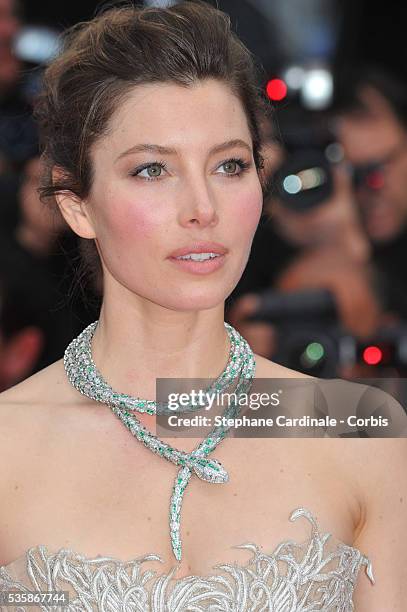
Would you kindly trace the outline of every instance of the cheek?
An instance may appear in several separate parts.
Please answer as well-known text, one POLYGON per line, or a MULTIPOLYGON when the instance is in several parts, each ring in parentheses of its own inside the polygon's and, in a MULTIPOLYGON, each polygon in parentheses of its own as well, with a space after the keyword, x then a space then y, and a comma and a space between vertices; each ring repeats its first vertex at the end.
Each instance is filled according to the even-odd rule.
POLYGON ((261 216, 263 204, 263 197, 261 187, 260 185, 243 190, 244 189, 237 191, 233 206, 228 205, 228 210, 230 210, 232 219, 227 220, 228 225, 232 224, 228 227, 236 227, 239 233, 244 232, 250 236, 256 229, 261 216))
MULTIPOLYGON (((169 242, 173 243, 173 237, 176 221, 176 206, 168 200, 155 194, 137 194, 137 198, 126 193, 119 193, 106 190, 104 198, 97 198, 98 214, 96 231, 100 247, 106 263, 120 260, 122 266, 127 258, 129 262, 134 262, 135 255, 139 261, 148 259, 153 253, 158 256, 165 251, 166 236, 169 232, 169 242)), ((219 231, 224 233, 225 239, 232 234, 234 239, 251 244, 255 232, 262 212, 263 199, 260 182, 256 181, 237 189, 233 196, 229 193, 223 206, 219 207, 219 231)), ((219 204, 223 196, 219 196, 219 204)))
POLYGON ((101 236, 105 243, 116 246, 116 252, 131 251, 142 251, 148 242, 151 250, 151 243, 154 239, 158 232, 162 239, 163 229, 166 225, 165 210, 158 210, 157 203, 146 197, 137 196, 137 200, 128 196, 119 197, 111 195, 107 200, 102 219, 101 236))

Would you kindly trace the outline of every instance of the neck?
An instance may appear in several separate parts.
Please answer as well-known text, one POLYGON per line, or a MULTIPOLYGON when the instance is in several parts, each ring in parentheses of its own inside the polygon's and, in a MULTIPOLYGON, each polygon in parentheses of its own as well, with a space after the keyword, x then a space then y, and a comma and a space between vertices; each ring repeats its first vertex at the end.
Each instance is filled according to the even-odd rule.
POLYGON ((92 356, 97 367, 110 386, 119 392, 147 399, 156 399, 156 378, 215 378, 222 372, 228 360, 230 343, 224 324, 224 303, 213 309, 200 311, 182 312, 170 310, 153 304, 139 304, 134 308, 122 311, 105 301, 102 306, 98 325, 92 341, 92 356))

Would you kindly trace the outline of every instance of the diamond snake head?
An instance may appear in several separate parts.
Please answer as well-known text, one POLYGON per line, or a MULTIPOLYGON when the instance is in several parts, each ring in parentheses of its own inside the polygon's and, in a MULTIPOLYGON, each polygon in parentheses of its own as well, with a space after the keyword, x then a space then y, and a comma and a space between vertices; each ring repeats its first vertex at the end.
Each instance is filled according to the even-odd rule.
POLYGON ((199 458, 188 462, 189 466, 196 475, 202 480, 213 483, 226 483, 229 479, 229 475, 220 462, 215 459, 209 459, 199 458))

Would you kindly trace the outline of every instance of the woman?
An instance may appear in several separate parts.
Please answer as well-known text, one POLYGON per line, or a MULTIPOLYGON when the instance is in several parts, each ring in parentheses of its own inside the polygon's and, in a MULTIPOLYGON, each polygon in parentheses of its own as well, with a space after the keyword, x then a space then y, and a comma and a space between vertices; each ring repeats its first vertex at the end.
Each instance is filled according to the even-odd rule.
MULTIPOLYGON (((358 580, 353 599, 359 610, 401 610, 405 600, 405 491, 404 475, 405 444, 401 440, 258 439, 225 436, 213 455, 200 455, 213 483, 206 482, 193 453, 202 439, 178 439, 177 472, 169 455, 151 452, 152 444, 174 443, 168 438, 141 444, 140 428, 130 427, 121 404, 155 396, 156 378, 203 378, 213 380, 224 370, 232 343, 242 348, 243 383, 254 375, 250 348, 223 325, 224 302, 243 272, 262 207, 260 140, 258 130, 259 105, 251 55, 230 31, 227 16, 203 4, 189 1, 167 9, 115 8, 72 30, 63 53, 48 69, 38 114, 45 144, 44 195, 54 196, 66 221, 79 236, 96 244, 103 272, 103 302, 97 327, 68 349, 68 356, 1 395, 1 463, 4 467, 0 495, 9 502, 1 510, 1 587, 70 591, 71 610, 352 610, 352 590, 360 567, 367 571, 358 580), (90 361, 78 366, 87 350, 107 384, 99 396, 85 376, 95 374, 90 361), (182 506, 182 527, 177 529, 178 509, 172 510, 169 538, 168 500, 178 504, 188 483, 182 506), (118 392, 116 409, 109 393, 109 386, 118 392), (178 489, 173 477, 179 474, 182 482, 178 489), (372 587, 371 560, 377 583, 372 587), (227 485, 222 468, 231 474, 227 485), (248 550, 233 548, 246 542, 248 550)), ((301 374, 255 355, 255 378, 300 378, 301 374)), ((157 412, 135 412, 139 423, 151 432, 157 412)))

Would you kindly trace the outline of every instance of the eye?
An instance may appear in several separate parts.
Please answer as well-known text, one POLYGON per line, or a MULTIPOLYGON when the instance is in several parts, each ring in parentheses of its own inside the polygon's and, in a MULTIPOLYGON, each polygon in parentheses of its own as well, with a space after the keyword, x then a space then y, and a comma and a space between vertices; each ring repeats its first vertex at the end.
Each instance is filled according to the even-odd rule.
POLYGON ((166 164, 163 162, 151 162, 138 167, 131 171, 129 175, 134 176, 141 178, 145 180, 156 180, 162 176, 162 171, 166 169, 166 164))
MULTIPOLYGON (((159 161, 142 164, 130 172, 130 175, 145 180, 150 181, 160 179, 163 174, 163 170, 166 170, 166 163, 159 161)), ((242 175, 247 169, 251 167, 251 163, 245 161, 239 158, 231 158, 224 161, 218 168, 224 168, 226 172, 220 172, 229 178, 236 177, 242 175)))
POLYGON ((220 173, 223 174, 228 175, 228 177, 239 176, 245 172, 249 167, 250 169, 251 164, 239 158, 231 158, 224 161, 218 168, 224 168, 225 172, 220 173))

